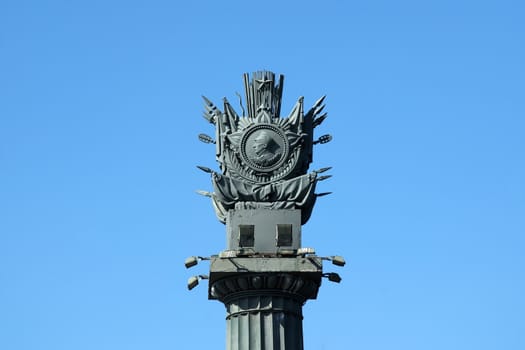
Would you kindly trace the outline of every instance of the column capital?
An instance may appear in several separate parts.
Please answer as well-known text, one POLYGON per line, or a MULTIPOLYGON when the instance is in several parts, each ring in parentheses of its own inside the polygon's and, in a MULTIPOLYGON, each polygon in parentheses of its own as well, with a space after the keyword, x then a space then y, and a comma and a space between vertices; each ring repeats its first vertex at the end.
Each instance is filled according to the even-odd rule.
POLYGON ((301 304, 310 299, 316 299, 321 282, 322 272, 322 260, 318 257, 297 257, 256 257, 212 258, 210 266, 209 299, 217 299, 225 303, 238 298, 253 296, 281 296, 298 300, 301 304))

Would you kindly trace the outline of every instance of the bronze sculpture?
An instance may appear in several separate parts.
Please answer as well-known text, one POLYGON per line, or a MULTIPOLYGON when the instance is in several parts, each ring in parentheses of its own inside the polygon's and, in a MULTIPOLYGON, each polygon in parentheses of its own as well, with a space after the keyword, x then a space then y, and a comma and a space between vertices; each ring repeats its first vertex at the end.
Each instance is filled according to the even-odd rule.
MULTIPOLYGON (((301 209, 301 225, 308 221, 317 197, 315 190, 317 182, 325 179, 330 176, 317 176, 330 168, 325 168, 306 174, 311 161, 313 144, 329 142, 331 135, 325 135, 315 142, 313 136, 315 127, 321 124, 326 117, 326 113, 322 115, 324 96, 320 98, 306 114, 303 111, 303 97, 299 98, 288 117, 281 119, 280 110, 284 78, 281 74, 277 83, 273 72, 263 71, 254 73, 251 81, 248 74, 244 75, 248 115, 239 116, 225 98, 222 112, 211 101, 204 97, 205 107, 204 117, 216 127, 216 158, 220 165, 222 174, 217 173, 208 168, 198 167, 212 174, 213 193, 202 191, 198 192, 211 197, 216 215, 221 222, 226 223, 227 211, 234 209, 301 209)), ((200 138, 209 143, 212 139, 201 134, 200 138)))

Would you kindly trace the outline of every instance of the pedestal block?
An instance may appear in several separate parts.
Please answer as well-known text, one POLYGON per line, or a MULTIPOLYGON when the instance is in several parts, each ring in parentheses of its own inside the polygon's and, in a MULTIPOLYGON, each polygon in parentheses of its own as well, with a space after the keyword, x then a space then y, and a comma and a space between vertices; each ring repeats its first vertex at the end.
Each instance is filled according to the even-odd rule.
POLYGON ((268 209, 256 209, 252 210, 229 210, 226 223, 227 231, 227 250, 233 250, 244 249, 248 251, 267 254, 276 254, 283 250, 296 250, 301 247, 301 210, 293 209, 270 210, 268 209))

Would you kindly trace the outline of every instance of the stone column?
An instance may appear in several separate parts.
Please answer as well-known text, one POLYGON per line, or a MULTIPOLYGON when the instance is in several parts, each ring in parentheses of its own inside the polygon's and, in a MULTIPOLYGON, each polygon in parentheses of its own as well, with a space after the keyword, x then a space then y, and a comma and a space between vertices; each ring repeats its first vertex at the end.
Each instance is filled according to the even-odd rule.
POLYGON ((217 299, 224 303, 227 313, 226 321, 227 325, 227 333, 226 350, 303 350, 302 306, 309 299, 315 299, 321 282, 321 260, 316 257, 304 258, 300 257, 286 258, 255 258, 230 258, 226 259, 216 258, 212 259, 209 289, 210 299, 217 299), (274 271, 284 267, 286 272, 274 271))

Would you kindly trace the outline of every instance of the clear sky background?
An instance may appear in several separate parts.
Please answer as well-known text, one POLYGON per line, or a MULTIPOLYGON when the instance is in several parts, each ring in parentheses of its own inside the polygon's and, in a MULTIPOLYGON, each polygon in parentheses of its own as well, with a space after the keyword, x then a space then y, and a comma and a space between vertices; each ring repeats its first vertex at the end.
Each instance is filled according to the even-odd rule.
POLYGON ((318 299, 304 305, 305 350, 333 349, 447 350, 525 349, 525 185, 525 99, 525 6, 522 1, 375 1, 60 1, 1 0, 0 9, 0 348, 6 350, 225 349, 225 309, 219 302, 207 300, 207 282, 190 292, 185 287, 189 275, 208 272, 207 263, 186 271, 182 263, 188 255, 214 255, 225 248, 225 229, 216 219, 209 200, 194 193, 198 189, 211 190, 210 178, 194 166, 216 167, 213 147, 197 141, 198 132, 213 133, 212 126, 201 117, 201 93, 219 104, 225 95, 236 106, 235 92, 243 92, 242 73, 265 69, 286 75, 282 113, 287 114, 299 96, 305 96, 306 107, 325 94, 329 117, 317 131, 334 135, 334 141, 317 147, 312 169, 333 165, 333 178, 320 184, 320 191, 335 193, 319 199, 310 222, 303 227, 303 246, 314 247, 319 255, 343 254, 349 263, 343 269, 332 267, 344 277, 340 285, 324 281, 318 299))

